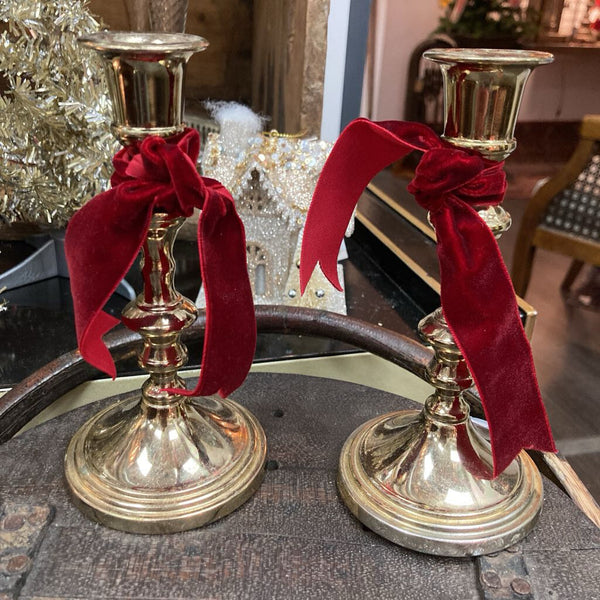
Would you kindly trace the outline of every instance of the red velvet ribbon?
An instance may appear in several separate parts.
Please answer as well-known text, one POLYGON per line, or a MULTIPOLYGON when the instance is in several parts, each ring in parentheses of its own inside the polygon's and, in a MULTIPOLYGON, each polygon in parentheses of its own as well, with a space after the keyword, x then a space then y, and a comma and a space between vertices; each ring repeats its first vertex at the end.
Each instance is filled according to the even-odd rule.
POLYGON ((180 395, 229 394, 244 381, 253 359, 256 340, 256 326, 252 296, 246 264, 246 247, 244 229, 230 194, 219 182, 199 175, 195 166, 200 147, 199 135, 194 129, 187 130, 168 139, 152 136, 120 150, 113 159, 115 171, 111 179, 111 189, 92 198, 71 218, 66 232, 65 247, 70 274, 78 343, 83 359, 114 378, 116 374, 114 362, 102 339, 103 335, 118 323, 117 319, 101 310, 133 263, 144 242, 153 212, 165 212, 174 216, 191 216, 195 207, 201 209, 198 225, 198 245, 203 283, 206 297, 206 326, 200 379, 194 390, 174 390, 180 395))
POLYGON ((414 150, 424 153, 408 189, 428 212, 437 235, 443 313, 456 342, 466 361, 480 394, 490 431, 495 476, 504 470, 522 449, 556 451, 537 383, 531 350, 522 326, 511 281, 492 233, 473 207, 500 204, 506 188, 503 164, 483 159, 480 155, 455 148, 444 142, 429 128, 423 124, 391 121, 375 123, 365 119, 357 119, 348 125, 337 141, 325 165, 317 184, 304 229, 300 268, 301 289, 304 290, 318 262, 327 278, 336 288, 341 289, 337 275, 337 256, 347 225, 361 193, 375 174, 394 161, 414 150))

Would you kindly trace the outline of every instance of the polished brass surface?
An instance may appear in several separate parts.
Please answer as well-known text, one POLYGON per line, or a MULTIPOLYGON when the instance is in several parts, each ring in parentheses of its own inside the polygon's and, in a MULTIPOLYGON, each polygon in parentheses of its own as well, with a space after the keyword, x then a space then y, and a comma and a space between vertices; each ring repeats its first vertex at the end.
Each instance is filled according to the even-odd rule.
POLYGON ((358 428, 350 437, 342 450, 338 483, 342 496, 353 513, 371 529, 394 542, 412 549, 437 555, 466 556, 495 552, 515 543, 527 534, 536 521, 541 507, 542 495, 541 478, 532 461, 524 452, 501 474, 494 480, 490 444, 470 420, 468 406, 461 393, 472 385, 470 374, 439 309, 419 323, 420 334, 434 347, 436 355, 428 368, 428 378, 435 387, 435 393, 426 400, 424 411, 403 411, 378 417, 358 428))
POLYGON ((475 150, 490 159, 501 160, 507 157, 515 148, 514 130, 525 85, 533 67, 551 62, 553 58, 551 53, 515 50, 465 49, 449 48, 429 50, 424 53, 424 57, 440 64, 444 80, 444 98, 446 119, 443 137, 456 146, 475 150))
POLYGON ((488 226, 496 238, 500 238, 501 234, 508 230, 512 223, 512 219, 509 213, 501 206, 489 206, 478 210, 479 217, 480 216, 488 226))
MULTIPOLYGON (((197 315, 196 306, 174 288, 175 263, 173 257, 173 242, 185 218, 163 213, 154 213, 142 249, 141 269, 144 285, 142 293, 123 310, 122 319, 125 325, 143 337, 143 347, 139 355, 139 363, 150 375, 140 394, 109 407, 92 418, 76 433, 68 447, 65 459, 66 478, 76 504, 90 517, 109 527, 137 533, 168 533, 194 528, 224 516, 246 501, 260 484, 264 471, 266 440, 260 424, 246 409, 229 399, 214 397, 189 398, 165 389, 186 389, 176 371, 187 362, 187 350, 180 340, 181 333, 193 323, 197 315)), ((179 34, 141 34, 103 33, 83 41, 98 50, 115 70, 112 94, 122 93, 122 104, 115 100, 115 125, 123 143, 137 136, 172 133, 181 127, 181 84, 185 62, 192 52, 207 46, 201 38, 179 34), (133 70, 122 69, 123 65, 132 65, 137 60, 133 70)))
POLYGON ((161 406, 150 406, 138 396, 112 406, 98 414, 78 431, 68 447, 65 463, 66 477, 76 504, 89 517, 109 527, 136 533, 168 533, 192 529, 221 518, 245 502, 256 491, 263 477, 265 438, 262 429, 254 417, 241 406, 230 400, 213 397, 186 399, 180 396, 161 406))
POLYGON ((148 135, 168 136, 183 129, 182 119, 183 111, 183 85, 185 64, 193 53, 204 50, 209 43, 201 37, 187 34, 121 32, 103 32, 81 38, 80 42, 103 55, 110 95, 113 103, 113 126, 116 136, 123 141, 143 138, 148 135))
MULTIPOLYGON (((352 433, 342 449, 338 481, 341 496, 355 516, 374 531, 396 543, 421 552, 451 556, 469 556, 495 552, 514 544, 528 534, 535 524, 542 506, 543 493, 540 473, 524 451, 496 478, 492 480, 493 464, 489 441, 472 423, 463 393, 473 382, 465 361, 439 308, 419 322, 419 333, 434 350, 434 356, 427 370, 428 378, 436 390, 426 401, 423 411, 397 412, 379 417, 365 424, 352 433)), ((444 138, 455 146, 475 150, 490 160, 502 160, 515 148, 514 127, 526 79, 534 66, 550 62, 551 55, 536 52, 446 49, 426 51, 425 56, 441 64, 444 80, 446 119, 444 138)), ((510 226, 510 215, 500 207, 480 206, 478 213, 497 237, 510 226)))
MULTIPOLYGON (((514 544, 525 536, 538 519, 542 494, 542 481, 532 460, 524 453, 496 479, 483 485, 478 474, 469 472, 461 462, 457 440, 457 425, 441 423, 416 411, 400 411, 369 421, 350 436, 342 450, 338 481, 341 496, 353 514, 371 530, 399 545, 421 552, 445 556, 474 556, 499 551, 514 544)), ((476 453, 485 456, 490 450, 467 420, 462 425, 465 435, 469 436, 476 453)))

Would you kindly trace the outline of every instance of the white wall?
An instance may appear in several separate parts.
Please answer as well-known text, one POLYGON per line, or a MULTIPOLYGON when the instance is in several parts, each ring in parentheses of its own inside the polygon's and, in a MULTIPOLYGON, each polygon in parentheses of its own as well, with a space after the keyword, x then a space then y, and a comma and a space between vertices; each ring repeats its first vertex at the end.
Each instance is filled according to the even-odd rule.
POLYGON ((600 114, 600 52, 596 50, 571 50, 554 50, 555 59, 554 63, 537 69, 533 72, 527 86, 520 112, 519 121, 579 121, 586 114, 600 114))
POLYGON ((425 39, 436 27, 440 0, 373 0, 377 5, 377 20, 375 33, 373 110, 371 117, 375 120, 403 118, 406 84, 410 54, 417 44, 425 39))
MULTIPOLYGON (((409 57, 414 47, 436 28, 439 12, 439 0, 373 0, 379 2, 377 11, 373 111, 371 117, 375 120, 403 118, 409 57)), ((578 121, 586 113, 600 113, 600 52, 596 50, 564 50, 555 52, 555 62, 534 71, 527 86, 519 117, 519 121, 549 121, 553 120, 578 121)))
POLYGON ((340 128, 344 83, 347 38, 348 34, 348 24, 350 8, 350 0, 330 0, 330 10, 328 20, 327 43, 327 49, 324 82, 321 139, 334 142, 340 132, 340 128))

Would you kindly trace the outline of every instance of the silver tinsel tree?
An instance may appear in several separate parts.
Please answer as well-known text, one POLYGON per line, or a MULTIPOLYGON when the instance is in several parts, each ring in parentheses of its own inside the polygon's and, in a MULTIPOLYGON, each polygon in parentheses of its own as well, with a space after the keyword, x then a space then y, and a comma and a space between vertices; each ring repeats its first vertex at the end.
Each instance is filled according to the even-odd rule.
POLYGON ((4 30, 0 37, 0 136, 0 224, 31 223, 42 226, 63 227, 71 216, 86 200, 106 188, 112 170, 110 159, 117 146, 110 130, 110 107, 102 68, 95 54, 77 44, 77 37, 99 30, 100 26, 80 0, 1 0, 0 5, 0 21, 4 30))

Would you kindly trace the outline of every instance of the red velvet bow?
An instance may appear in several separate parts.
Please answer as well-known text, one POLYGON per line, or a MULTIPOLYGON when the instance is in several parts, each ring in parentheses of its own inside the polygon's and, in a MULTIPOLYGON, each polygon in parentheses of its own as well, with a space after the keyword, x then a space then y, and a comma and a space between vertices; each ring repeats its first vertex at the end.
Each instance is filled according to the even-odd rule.
POLYGON ((392 162, 415 150, 425 153, 408 188, 428 211, 437 235, 441 282, 441 301, 444 315, 456 342, 464 356, 480 394, 489 426, 494 463, 494 476, 502 472, 523 448, 556 452, 537 382, 530 347, 520 321, 513 287, 493 234, 472 206, 500 204, 506 187, 502 164, 484 159, 478 155, 452 147, 444 142, 429 128, 422 124, 390 121, 377 123, 357 118, 342 132, 327 161, 317 184, 304 229, 300 271, 301 290, 304 290, 318 261, 331 284, 341 290, 337 275, 337 255, 349 220, 360 195, 374 175, 392 162))
POLYGON ((252 363, 256 340, 256 328, 251 288, 248 279, 244 228, 229 192, 217 181, 199 176, 195 166, 200 146, 199 135, 194 129, 187 130, 167 140, 154 136, 120 150, 113 159, 115 171, 111 179, 112 188, 90 200, 71 218, 66 232, 65 249, 70 272, 77 338, 82 356, 91 364, 115 378, 115 365, 101 337, 119 321, 101 310, 133 263, 144 242, 153 212, 166 212, 175 216, 191 216, 195 207, 201 209, 198 225, 198 245, 203 282, 206 298, 206 327, 200 380, 194 390, 176 390, 182 395, 208 395, 218 392, 224 397, 242 384, 252 363))

